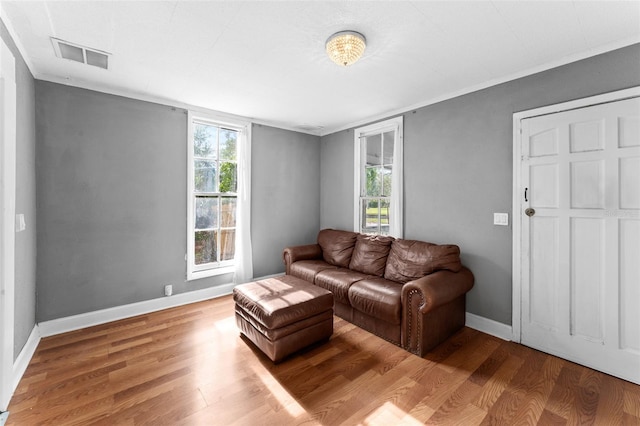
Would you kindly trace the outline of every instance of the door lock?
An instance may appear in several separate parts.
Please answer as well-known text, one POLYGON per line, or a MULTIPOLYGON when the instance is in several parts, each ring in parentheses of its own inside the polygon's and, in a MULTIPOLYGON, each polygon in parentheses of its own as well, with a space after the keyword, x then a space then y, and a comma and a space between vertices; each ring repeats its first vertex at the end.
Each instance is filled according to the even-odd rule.
POLYGON ((524 212, 527 216, 531 217, 535 215, 535 209, 531 208, 526 208, 524 212))

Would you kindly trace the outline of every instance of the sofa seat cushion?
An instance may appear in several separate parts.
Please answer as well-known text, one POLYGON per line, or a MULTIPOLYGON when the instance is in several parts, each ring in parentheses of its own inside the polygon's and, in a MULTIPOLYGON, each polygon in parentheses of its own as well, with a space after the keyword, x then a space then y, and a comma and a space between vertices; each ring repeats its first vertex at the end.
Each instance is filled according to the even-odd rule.
POLYGON ((349 287, 348 295, 351 306, 356 310, 395 325, 400 325, 401 321, 401 299, 402 285, 398 283, 382 278, 371 278, 357 281, 349 287))
POLYGON ((318 243, 322 249, 323 259, 329 264, 345 268, 348 268, 356 242, 357 233, 349 231, 344 231, 329 229, 324 229, 319 232, 318 237, 318 243))
POLYGON ((349 268, 355 271, 377 276, 382 277, 384 273, 388 255, 394 238, 386 236, 358 234, 356 241, 349 268))
POLYGON ((291 264, 290 269, 290 275, 297 277, 311 283, 315 283, 315 278, 318 273, 324 270, 331 269, 338 269, 337 267, 329 264, 323 260, 302 260, 291 264))
POLYGON ((423 277, 439 270, 448 270, 454 272, 458 272, 462 269, 462 265, 460 261, 460 251, 458 246, 454 245, 438 245, 421 241, 409 240, 395 240, 392 243, 385 269, 384 278, 403 284, 423 277))
POLYGON ((361 280, 369 278, 373 278, 369 275, 343 268, 338 268, 336 269, 326 269, 320 272, 316 275, 315 282, 316 285, 330 291, 334 295, 334 299, 342 303, 349 304, 348 290, 352 284, 361 280))

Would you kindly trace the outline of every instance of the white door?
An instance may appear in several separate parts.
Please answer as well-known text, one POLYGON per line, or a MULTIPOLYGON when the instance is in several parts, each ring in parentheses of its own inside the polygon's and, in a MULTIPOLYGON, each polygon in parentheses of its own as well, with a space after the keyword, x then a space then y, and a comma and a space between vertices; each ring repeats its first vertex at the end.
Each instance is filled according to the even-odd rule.
POLYGON ((6 410, 13 388, 14 302, 15 234, 15 206, 16 138, 16 97, 15 74, 15 59, 4 42, 0 39, 0 410, 6 410))
POLYGON ((525 119, 521 121, 520 208, 519 215, 521 234, 521 343, 640 384, 640 98, 628 99, 525 119))

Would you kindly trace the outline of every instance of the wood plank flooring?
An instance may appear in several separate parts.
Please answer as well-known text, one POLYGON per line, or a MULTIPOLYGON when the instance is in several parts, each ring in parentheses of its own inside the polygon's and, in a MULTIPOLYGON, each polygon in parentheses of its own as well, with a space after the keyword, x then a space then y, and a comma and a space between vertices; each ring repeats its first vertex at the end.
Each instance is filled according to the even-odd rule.
POLYGON ((330 341, 275 365, 238 334, 233 313, 233 301, 230 296, 132 318, 43 339, 10 403, 8 425, 301 425, 416 425, 420 424, 467 425, 640 425, 640 387, 579 365, 466 328, 421 359, 335 316, 335 331, 330 341))

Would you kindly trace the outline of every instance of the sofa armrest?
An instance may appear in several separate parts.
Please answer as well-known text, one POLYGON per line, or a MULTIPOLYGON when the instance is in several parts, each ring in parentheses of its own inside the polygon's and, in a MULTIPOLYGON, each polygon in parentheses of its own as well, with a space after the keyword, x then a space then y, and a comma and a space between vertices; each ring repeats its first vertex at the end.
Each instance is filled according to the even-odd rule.
POLYGON ((419 313, 425 314, 445 304, 470 291, 474 284, 474 277, 470 270, 463 266, 462 271, 456 272, 442 270, 413 281, 408 282, 403 286, 402 295, 402 301, 403 307, 406 306, 410 298, 415 297, 417 291, 422 302, 419 308, 419 313))
POLYGON ((289 275, 290 271, 290 265, 295 262, 302 260, 322 259, 322 250, 319 244, 311 244, 309 245, 305 245, 288 247, 284 249, 283 254, 283 261, 286 267, 286 274, 289 275))
POLYGON ((442 270, 413 281, 406 283, 403 287, 401 298, 402 302, 402 318, 401 339, 403 348, 421 357, 465 325, 465 294, 473 287, 474 281, 473 275, 469 269, 463 267, 461 271, 457 272, 442 270))

